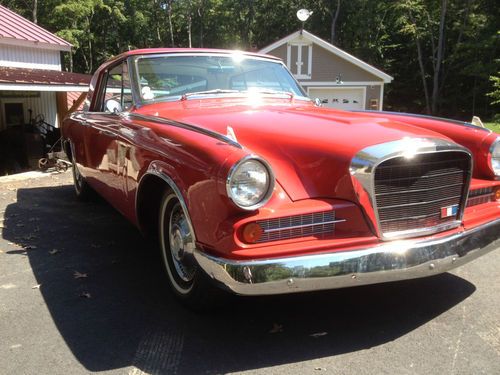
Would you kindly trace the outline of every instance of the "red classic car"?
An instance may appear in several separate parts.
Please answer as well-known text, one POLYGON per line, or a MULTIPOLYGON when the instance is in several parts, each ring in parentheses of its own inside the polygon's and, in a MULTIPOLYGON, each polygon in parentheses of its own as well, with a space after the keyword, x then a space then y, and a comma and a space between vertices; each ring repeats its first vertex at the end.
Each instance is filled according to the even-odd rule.
POLYGON ((126 52, 101 66, 92 79, 85 110, 66 119, 62 129, 65 149, 73 163, 75 193, 83 199, 93 188, 146 234, 158 236, 165 270, 175 295, 192 306, 202 305, 221 289, 242 295, 266 295, 348 287, 422 277, 448 271, 500 246, 500 135, 468 123, 423 116, 383 112, 348 112, 329 109, 310 99, 278 58, 236 51, 183 49, 151 49, 126 52))

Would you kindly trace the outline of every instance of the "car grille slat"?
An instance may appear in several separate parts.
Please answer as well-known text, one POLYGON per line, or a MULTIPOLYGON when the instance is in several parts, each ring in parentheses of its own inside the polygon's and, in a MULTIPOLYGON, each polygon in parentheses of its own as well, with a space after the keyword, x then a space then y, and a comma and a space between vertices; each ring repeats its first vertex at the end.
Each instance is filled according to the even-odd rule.
POLYGON ((494 200, 494 195, 493 188, 491 187, 485 187, 487 188, 483 188, 472 190, 470 191, 467 203, 467 207, 478 205, 491 202, 494 200))
POLYGON ((425 229, 456 221, 460 216, 459 208, 454 215, 442 215, 441 210, 446 207, 455 206, 462 207, 464 192, 468 182, 470 166, 470 156, 464 152, 451 151, 416 155, 412 158, 397 157, 385 161, 375 168, 374 175, 374 187, 376 208, 381 232, 385 235, 397 232, 425 229))
POLYGON ((256 222, 261 228, 263 232, 261 238, 257 241, 258 243, 274 241, 313 236, 321 238, 334 234, 335 224, 338 220, 335 219, 335 212, 332 210, 321 212, 283 217, 264 220, 260 220, 256 222))

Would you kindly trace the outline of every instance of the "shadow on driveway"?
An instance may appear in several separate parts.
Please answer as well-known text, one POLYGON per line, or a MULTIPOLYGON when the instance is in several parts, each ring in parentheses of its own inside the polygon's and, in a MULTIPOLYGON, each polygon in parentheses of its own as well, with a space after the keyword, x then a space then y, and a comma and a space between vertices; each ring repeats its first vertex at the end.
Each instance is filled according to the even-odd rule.
POLYGON ((449 273, 425 279, 310 294, 270 297, 230 299, 222 311, 204 315, 192 313, 176 303, 166 287, 154 246, 144 240, 136 229, 104 202, 79 203, 75 200, 71 186, 45 188, 18 189, 17 202, 6 206, 4 236, 6 240, 22 244, 31 250, 8 252, 13 256, 27 256, 55 325, 78 361, 89 371, 103 371, 133 366, 150 373, 221 373, 273 366, 357 351, 392 341, 419 327, 461 302, 474 292, 475 286, 449 273), (74 271, 86 273, 87 277, 74 279, 74 271), (282 332, 270 333, 274 325, 276 331, 282 332))

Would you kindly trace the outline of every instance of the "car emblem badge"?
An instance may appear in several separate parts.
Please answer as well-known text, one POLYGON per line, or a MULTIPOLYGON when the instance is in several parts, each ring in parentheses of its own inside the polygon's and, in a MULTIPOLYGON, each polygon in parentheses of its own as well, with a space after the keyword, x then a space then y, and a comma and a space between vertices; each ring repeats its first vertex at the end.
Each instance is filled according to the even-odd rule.
POLYGON ((459 206, 460 205, 456 204, 454 205, 453 205, 441 208, 441 218, 447 218, 452 216, 456 216, 458 212, 458 208, 459 206))

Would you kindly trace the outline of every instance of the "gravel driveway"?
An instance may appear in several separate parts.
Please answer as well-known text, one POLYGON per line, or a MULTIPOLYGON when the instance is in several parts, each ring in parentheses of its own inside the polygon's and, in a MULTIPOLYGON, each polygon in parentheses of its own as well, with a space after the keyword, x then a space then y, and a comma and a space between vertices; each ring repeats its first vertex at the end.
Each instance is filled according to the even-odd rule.
POLYGON ((0 374, 84 374, 98 372, 117 374, 207 374, 234 373, 282 374, 500 374, 500 251, 495 251, 453 272, 426 279, 318 293, 267 298, 230 298, 222 311, 203 315, 188 311, 175 302, 165 285, 153 244, 143 239, 137 230, 102 200, 81 204, 73 196, 70 172, 9 182, 0 180, 0 374))

